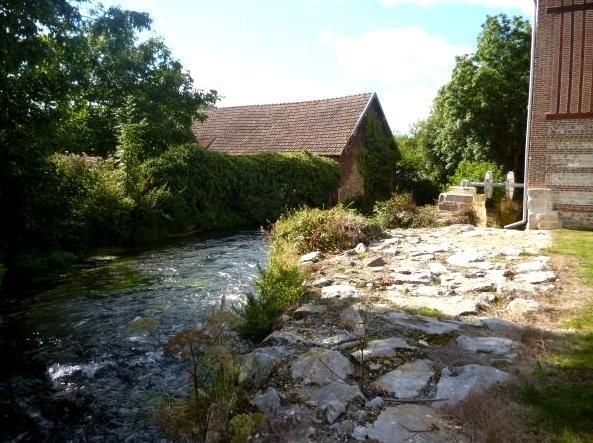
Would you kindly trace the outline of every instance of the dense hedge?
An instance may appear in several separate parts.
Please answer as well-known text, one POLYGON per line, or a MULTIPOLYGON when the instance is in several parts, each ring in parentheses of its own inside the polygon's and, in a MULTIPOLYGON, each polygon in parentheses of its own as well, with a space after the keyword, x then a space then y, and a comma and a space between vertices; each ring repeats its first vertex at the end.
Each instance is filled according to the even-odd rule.
POLYGON ((4 255, 8 269, 35 273, 69 264, 76 257, 69 252, 77 253, 101 246, 126 246, 145 243, 186 233, 254 226, 274 221, 285 211, 303 206, 320 207, 329 206, 339 184, 339 168, 335 161, 302 152, 291 154, 268 153, 249 156, 230 156, 203 149, 194 144, 174 146, 160 156, 140 164, 132 175, 117 159, 68 154, 54 154, 45 182, 43 203, 27 210, 27 242, 21 242, 16 253, 4 255), (132 176, 136 181, 132 184, 128 183, 132 176))
POLYGON ((171 149, 161 156, 147 162, 144 167, 145 186, 142 209, 143 220, 139 227, 144 231, 137 233, 142 240, 178 233, 255 225, 275 220, 286 210, 302 206, 323 207, 331 204, 333 195, 339 185, 339 170, 336 162, 304 152, 289 154, 266 153, 248 156, 229 156, 199 148, 194 145, 182 145, 171 149))

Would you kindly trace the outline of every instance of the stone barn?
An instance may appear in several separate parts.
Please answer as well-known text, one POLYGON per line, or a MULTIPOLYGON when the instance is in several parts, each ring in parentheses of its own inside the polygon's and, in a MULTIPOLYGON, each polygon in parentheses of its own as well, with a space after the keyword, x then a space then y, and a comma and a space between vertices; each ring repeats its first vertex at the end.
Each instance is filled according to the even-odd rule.
POLYGON ((536 18, 532 89, 532 101, 529 124, 528 165, 527 176, 528 194, 528 227, 545 229, 559 227, 593 229, 593 0, 537 0, 536 5, 536 18))
POLYGON ((206 121, 194 123, 192 129, 199 145, 205 148, 233 155, 248 155, 267 152, 287 153, 306 150, 313 154, 332 158, 340 162, 341 174, 341 183, 337 197, 337 201, 344 201, 364 194, 364 181, 358 166, 358 153, 361 147, 373 148, 365 133, 366 122, 371 114, 379 118, 385 135, 393 139, 391 131, 377 96, 374 92, 345 97, 290 103, 215 108, 204 111, 207 116, 206 121))

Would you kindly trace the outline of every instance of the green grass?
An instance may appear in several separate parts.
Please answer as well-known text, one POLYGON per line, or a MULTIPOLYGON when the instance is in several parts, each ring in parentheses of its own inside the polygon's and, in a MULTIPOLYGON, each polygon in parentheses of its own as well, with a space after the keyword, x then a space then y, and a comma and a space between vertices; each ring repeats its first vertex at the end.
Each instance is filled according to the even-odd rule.
MULTIPOLYGON (((534 408, 536 424, 549 433, 553 442, 574 443, 593 442, 593 298, 585 302, 584 308, 575 313, 563 326, 572 331, 566 336, 564 349, 551 356, 548 361, 541 363, 537 371, 537 381, 526 386, 523 391, 523 399, 534 408)), ((578 264, 577 275, 583 284, 593 289, 593 232, 587 232, 562 230, 556 233, 554 244, 547 252, 575 259, 578 264)))

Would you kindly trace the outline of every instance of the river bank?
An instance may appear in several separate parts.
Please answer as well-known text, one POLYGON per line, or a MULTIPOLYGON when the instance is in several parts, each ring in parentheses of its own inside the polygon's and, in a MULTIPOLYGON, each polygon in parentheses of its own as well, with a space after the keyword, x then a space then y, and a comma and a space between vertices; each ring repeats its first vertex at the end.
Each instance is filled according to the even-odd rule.
POLYGON ((250 389, 253 404, 267 416, 274 438, 320 441, 348 441, 369 438, 385 442, 414 441, 486 441, 496 435, 499 441, 542 441, 526 424, 527 413, 518 400, 517 387, 533 374, 538 348, 550 338, 550 315, 562 305, 556 297, 561 284, 545 251, 552 243, 551 233, 541 231, 509 231, 456 225, 437 229, 390 230, 386 238, 338 255, 309 254, 302 259, 310 274, 302 304, 284 317, 283 326, 265 339, 261 347, 244 357, 239 380, 250 389))

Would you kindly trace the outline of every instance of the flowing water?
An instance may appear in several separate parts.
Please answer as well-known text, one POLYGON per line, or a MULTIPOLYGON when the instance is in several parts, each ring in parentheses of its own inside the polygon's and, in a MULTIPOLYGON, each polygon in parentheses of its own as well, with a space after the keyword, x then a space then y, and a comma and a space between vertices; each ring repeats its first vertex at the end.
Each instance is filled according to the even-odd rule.
POLYGON ((161 438, 151 415, 166 395, 181 396, 188 392, 187 369, 165 351, 168 339, 181 329, 200 325, 209 309, 225 295, 230 302, 237 302, 249 291, 259 266, 265 263, 267 242, 260 234, 249 232, 222 238, 185 240, 181 243, 125 257, 102 257, 63 277, 53 289, 25 298, 18 298, 0 307, 0 441, 155 441, 161 438))

